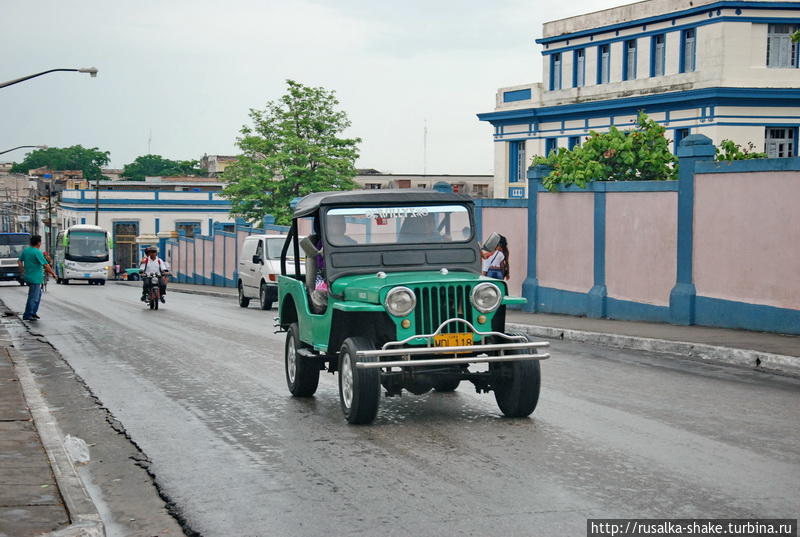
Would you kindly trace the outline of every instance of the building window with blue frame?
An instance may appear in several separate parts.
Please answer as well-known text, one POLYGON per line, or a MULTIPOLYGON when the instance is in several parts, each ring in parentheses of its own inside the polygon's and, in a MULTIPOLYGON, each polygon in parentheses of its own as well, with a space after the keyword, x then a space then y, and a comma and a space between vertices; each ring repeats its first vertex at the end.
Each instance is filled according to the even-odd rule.
POLYGON ((568 140, 568 149, 571 150, 581 145, 581 137, 579 136, 571 136, 568 140))
POLYGON ((666 34, 660 34, 652 37, 651 48, 650 77, 662 76, 665 74, 666 56, 666 34))
POLYGON ((785 24, 769 24, 768 29, 767 56, 766 65, 770 68, 795 68, 800 67, 800 43, 796 43, 792 41, 792 36, 800 27, 799 25, 785 24))
POLYGON ((610 76, 610 49, 608 44, 598 46, 597 83, 600 84, 604 84, 609 82, 610 76))
POLYGON ((624 81, 637 79, 637 41, 635 40, 629 40, 624 42, 623 67, 623 73, 622 77, 624 81))
POLYGON ((509 183, 525 182, 526 164, 525 141, 521 140, 519 141, 513 141, 509 142, 509 174, 508 179, 509 183))
POLYGON ((585 86, 585 49, 577 49, 574 51, 573 62, 573 87, 581 87, 585 86))
POLYGON ((201 231, 201 225, 199 221, 185 221, 183 222, 175 222, 175 231, 179 233, 179 235, 182 230, 185 234, 185 237, 189 238, 193 238, 196 234, 199 235, 201 231))
POLYGON ((681 38, 680 63, 680 72, 683 73, 696 71, 696 29, 691 28, 681 31, 681 38))
POLYGON ((554 151, 556 151, 558 147, 557 138, 546 138, 545 143, 545 156, 550 155, 554 151))
POLYGON ((797 156, 797 141, 798 131, 797 127, 771 127, 767 126, 765 134, 765 151, 769 158, 782 158, 797 156))
POLYGON ((674 139, 674 154, 677 154, 681 141, 688 136, 689 136, 690 132, 690 128, 680 128, 675 130, 674 139))
POLYGON ((550 90, 558 90, 562 89, 562 68, 561 53, 555 53, 551 55, 550 72, 550 90))

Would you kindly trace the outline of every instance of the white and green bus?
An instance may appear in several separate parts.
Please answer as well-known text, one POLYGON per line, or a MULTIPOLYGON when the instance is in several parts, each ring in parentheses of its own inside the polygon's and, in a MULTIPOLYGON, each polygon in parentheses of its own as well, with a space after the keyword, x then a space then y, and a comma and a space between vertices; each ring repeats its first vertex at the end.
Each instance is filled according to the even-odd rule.
POLYGON ((58 284, 67 284, 72 280, 85 280, 90 284, 105 285, 111 267, 112 251, 112 239, 107 231, 98 226, 81 224, 72 226, 58 234, 53 262, 58 284))

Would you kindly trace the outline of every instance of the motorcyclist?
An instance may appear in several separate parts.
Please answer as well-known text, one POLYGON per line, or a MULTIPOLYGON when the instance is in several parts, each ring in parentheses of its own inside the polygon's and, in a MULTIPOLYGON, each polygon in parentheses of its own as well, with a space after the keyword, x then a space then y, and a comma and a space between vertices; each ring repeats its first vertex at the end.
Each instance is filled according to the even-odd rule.
POLYGON ((169 265, 163 260, 157 256, 158 250, 155 246, 150 246, 145 249, 146 256, 140 261, 140 269, 143 276, 143 287, 141 301, 147 302, 147 295, 151 284, 149 276, 160 273, 163 277, 159 279, 160 297, 161 302, 165 304, 166 284, 167 278, 166 274, 169 270, 169 265))

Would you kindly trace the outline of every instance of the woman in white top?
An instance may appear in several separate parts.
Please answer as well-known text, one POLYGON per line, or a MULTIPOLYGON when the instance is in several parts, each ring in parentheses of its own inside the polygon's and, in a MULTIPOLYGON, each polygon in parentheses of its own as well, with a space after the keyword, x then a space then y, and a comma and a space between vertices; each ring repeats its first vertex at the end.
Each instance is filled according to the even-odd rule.
POLYGON ((508 254, 507 241, 505 237, 501 236, 500 240, 494 252, 492 252, 483 260, 482 269, 483 273, 489 277, 503 280, 507 280, 511 276, 508 267, 508 254))

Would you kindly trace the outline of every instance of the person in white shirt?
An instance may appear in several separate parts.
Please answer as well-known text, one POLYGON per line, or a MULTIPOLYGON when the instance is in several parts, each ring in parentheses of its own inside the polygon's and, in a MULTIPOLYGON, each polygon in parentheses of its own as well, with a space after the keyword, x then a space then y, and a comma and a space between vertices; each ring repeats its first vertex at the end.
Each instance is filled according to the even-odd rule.
POLYGON ((160 295, 160 301, 165 304, 166 284, 167 278, 166 274, 169 270, 169 265, 163 260, 157 256, 157 247, 151 246, 145 249, 146 256, 140 263, 140 269, 143 276, 143 287, 141 301, 147 302, 147 294, 150 284, 150 279, 145 276, 159 274, 163 276, 159 281, 160 295))

